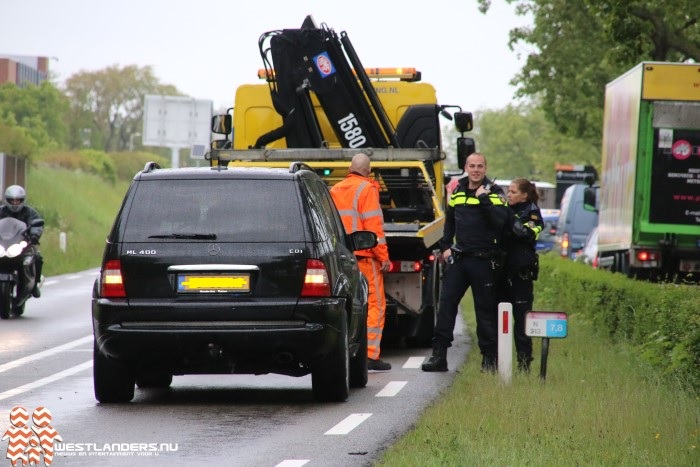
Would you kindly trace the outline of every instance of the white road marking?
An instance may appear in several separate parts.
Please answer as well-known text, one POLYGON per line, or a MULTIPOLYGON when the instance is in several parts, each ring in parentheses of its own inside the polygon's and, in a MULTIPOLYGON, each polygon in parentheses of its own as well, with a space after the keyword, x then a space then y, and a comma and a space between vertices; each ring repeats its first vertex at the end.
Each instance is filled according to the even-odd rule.
POLYGON ((300 467, 308 463, 311 460, 301 459, 292 459, 288 460, 285 460, 275 466, 276 467, 300 467))
POLYGON ((421 364, 425 361, 425 357, 409 357, 406 362, 403 366, 403 368, 407 369, 411 369, 420 368, 421 364))
POLYGON ((90 335, 67 343, 35 354, 20 358, 16 360, 0 365, 0 373, 4 372, 30 362, 43 358, 48 357, 72 348, 92 341, 94 336, 90 335))
POLYGON ((367 419, 373 414, 371 413, 360 413, 356 414, 352 414, 347 417, 342 421, 323 434, 330 435, 343 435, 347 434, 367 419))
POLYGON ((392 397, 399 393, 407 383, 407 381, 391 381, 379 392, 374 397, 392 397))
POLYGON ((55 382, 79 372, 92 367, 93 361, 91 360, 49 376, 1 393, 0 394, 0 400, 6 399, 55 382))
POLYGON ((82 275, 70 275, 72 276, 67 276, 66 279, 69 280, 77 279, 82 278, 82 275))
POLYGON ((61 281, 54 280, 50 280, 48 281, 44 281, 41 286, 42 287, 49 285, 51 285, 59 283, 61 281))

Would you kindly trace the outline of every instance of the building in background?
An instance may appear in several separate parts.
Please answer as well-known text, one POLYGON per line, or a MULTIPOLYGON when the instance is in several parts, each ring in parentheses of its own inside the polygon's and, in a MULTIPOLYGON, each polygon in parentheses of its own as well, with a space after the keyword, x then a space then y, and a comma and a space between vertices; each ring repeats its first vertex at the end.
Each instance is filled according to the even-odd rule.
MULTIPOLYGON (((20 87, 32 84, 39 85, 50 77, 48 67, 49 57, 11 55, 0 53, 0 84, 13 83, 20 87)), ((10 185, 17 184, 25 186, 26 178, 27 162, 26 158, 0 152, 0 193, 4 193, 5 188, 10 185)))
POLYGON ((49 78, 49 72, 48 67, 49 57, 27 56, 0 54, 0 84, 9 82, 21 87, 30 84, 38 85, 49 78))

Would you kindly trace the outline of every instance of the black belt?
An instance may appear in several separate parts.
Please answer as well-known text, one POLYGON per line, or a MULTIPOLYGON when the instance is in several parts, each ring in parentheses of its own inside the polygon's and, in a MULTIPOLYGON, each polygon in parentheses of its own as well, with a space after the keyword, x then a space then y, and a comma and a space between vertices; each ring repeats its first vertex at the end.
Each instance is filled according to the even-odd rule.
POLYGON ((488 259, 503 256, 503 252, 499 250, 469 250, 465 251, 456 249, 453 248, 453 253, 456 258, 463 257, 485 258, 488 259))

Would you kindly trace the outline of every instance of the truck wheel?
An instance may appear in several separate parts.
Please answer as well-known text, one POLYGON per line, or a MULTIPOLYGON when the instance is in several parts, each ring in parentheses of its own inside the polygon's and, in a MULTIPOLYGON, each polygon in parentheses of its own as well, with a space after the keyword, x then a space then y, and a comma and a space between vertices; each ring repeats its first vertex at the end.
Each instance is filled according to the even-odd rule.
POLYGON ((11 286, 8 282, 0 282, 0 319, 7 319, 10 317, 10 313, 12 309, 12 305, 11 286))
POLYGON ((347 324, 344 319, 342 327, 338 340, 336 349, 330 354, 312 370, 312 389, 315 400, 325 402, 342 402, 348 399, 349 393, 349 356, 347 324))
POLYGON ((629 263, 629 258, 627 253, 625 252, 621 252, 619 258, 620 259, 619 266, 619 272, 620 272, 626 275, 629 275, 630 266, 629 263))
POLYGON ((432 286, 430 306, 424 309, 423 314, 416 319, 420 320, 418 331, 414 337, 407 338, 407 345, 416 348, 428 348, 432 346, 432 339, 436 321, 440 291, 440 262, 436 259, 433 264, 433 271, 431 275, 432 286))
POLYGON ((361 328, 360 332, 361 334, 360 341, 357 353, 350 361, 350 368, 349 383, 351 388, 361 388, 366 387, 368 380, 367 357, 367 328, 366 319, 364 319, 364 324, 361 328))
POLYGON ((94 391, 96 399, 102 403, 122 403, 131 401, 134 396, 134 386, 135 382, 134 377, 126 367, 110 360, 99 351, 96 343, 94 343, 93 356, 93 373, 94 391))

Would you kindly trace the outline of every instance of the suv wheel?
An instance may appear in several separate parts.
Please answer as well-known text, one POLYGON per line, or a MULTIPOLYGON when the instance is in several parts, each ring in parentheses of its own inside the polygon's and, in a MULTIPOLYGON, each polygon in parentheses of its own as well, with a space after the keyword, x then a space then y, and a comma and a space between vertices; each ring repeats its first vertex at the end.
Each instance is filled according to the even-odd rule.
POLYGON ((361 335, 360 337, 358 350, 355 356, 350 361, 350 372, 349 379, 350 387, 357 388, 361 388, 366 387, 368 380, 367 357, 367 329, 366 318, 363 318, 364 324, 360 330, 361 335))
POLYGON ((171 385, 173 377, 172 374, 167 373, 163 372, 142 372, 136 379, 136 385, 140 388, 167 388, 171 385))
POLYGON ((326 358, 315 367, 312 372, 312 389, 314 397, 317 401, 332 402, 344 402, 349 396, 349 350, 347 324, 344 319, 336 350, 325 357, 326 358))
POLYGON ((125 366, 116 364, 103 355, 99 351, 96 343, 94 343, 93 356, 93 370, 94 390, 96 399, 102 403, 115 403, 128 402, 132 400, 134 396, 134 378, 125 366))

